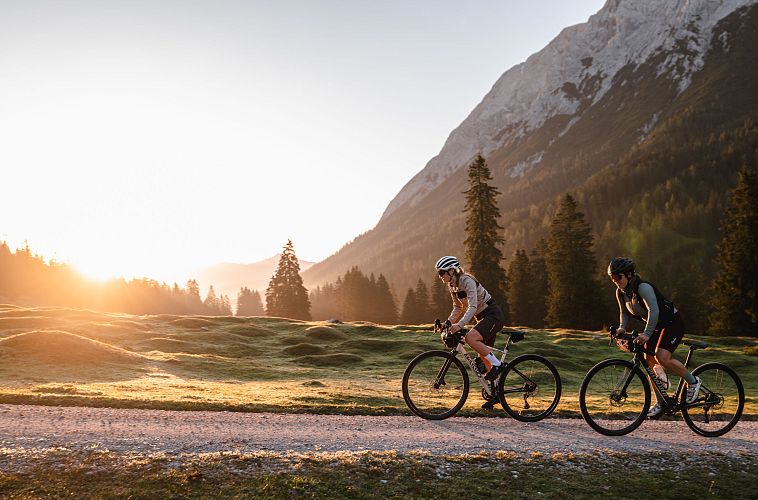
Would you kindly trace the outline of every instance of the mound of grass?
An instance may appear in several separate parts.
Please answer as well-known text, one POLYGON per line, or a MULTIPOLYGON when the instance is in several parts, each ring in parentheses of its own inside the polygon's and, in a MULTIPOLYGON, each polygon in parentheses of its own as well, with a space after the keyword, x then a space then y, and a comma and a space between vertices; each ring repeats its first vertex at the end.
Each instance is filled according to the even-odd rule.
POLYGON ((172 325, 188 328, 196 328, 209 327, 215 324, 214 322, 204 318, 192 317, 185 317, 172 320, 171 323, 172 325))
POLYGON ((226 332, 237 335, 244 337, 255 338, 272 337, 275 333, 268 329, 253 325, 235 325, 226 328, 226 332))
POLYGON ((305 329, 305 334, 308 338, 323 341, 328 341, 343 340, 349 337, 348 335, 330 326, 313 326, 305 329))
POLYGON ((322 367, 347 367, 364 361, 363 357, 354 354, 344 353, 332 353, 334 354, 314 355, 301 356, 295 360, 299 363, 322 367))
POLYGON ((342 348, 360 351, 364 351, 368 353, 389 353, 412 352, 416 345, 415 343, 407 341, 397 340, 371 339, 363 339, 361 340, 351 340, 344 342, 339 346, 342 348))
POLYGON ((302 383, 301 385, 305 387, 326 387, 326 384, 323 383, 319 381, 313 380, 302 383))
POLYGON ((125 329, 132 330, 149 331, 150 329, 149 325, 147 325, 141 322, 129 320, 113 320, 106 324, 113 327, 120 327, 125 329))
POLYGON ((287 355, 294 356, 320 355, 324 353, 326 349, 320 346, 315 345, 307 343, 301 343, 288 347, 282 350, 283 353, 287 355))
POLYGON ((56 324, 57 320, 54 318, 50 318, 42 316, 35 316, 23 315, 25 316, 7 317, 0 317, 0 330, 7 329, 37 329, 47 327, 56 324))
POLYGON ((749 356, 758 356, 758 346, 753 346, 751 347, 747 347, 744 349, 744 353, 749 356))
POLYGON ((12 355, 16 362, 41 361, 48 364, 60 365, 65 364, 85 364, 92 366, 107 364, 121 364, 130 365, 141 363, 145 360, 141 355, 101 342, 67 332, 55 330, 45 330, 28 332, 10 336, 0 340, 0 356, 12 355))

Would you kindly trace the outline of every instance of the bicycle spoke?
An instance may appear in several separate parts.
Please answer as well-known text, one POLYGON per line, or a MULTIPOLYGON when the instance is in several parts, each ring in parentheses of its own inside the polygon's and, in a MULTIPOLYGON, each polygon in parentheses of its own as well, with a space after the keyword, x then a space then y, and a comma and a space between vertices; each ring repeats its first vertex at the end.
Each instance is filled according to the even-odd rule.
POLYGON ((403 395, 410 409, 419 416, 430 419, 442 419, 453 415, 463 406, 468 392, 468 380, 463 367, 457 359, 449 359, 449 354, 442 351, 430 351, 419 356, 410 363, 403 378, 403 395))
POLYGON ((631 366, 628 362, 617 360, 611 360, 599 364, 587 374, 580 390, 580 406, 585 420, 599 432, 609 435, 619 435, 630 432, 642 422, 649 404, 650 390, 643 378, 638 372, 630 373, 631 366))
POLYGON ((502 406, 514 418, 524 421, 536 421, 546 417, 555 409, 560 398, 561 388, 560 378, 554 366, 548 360, 537 355, 525 355, 512 362, 499 382, 498 390, 502 406))
POLYGON ((735 425, 741 415, 744 404, 744 391, 740 380, 732 370, 725 366, 715 363, 710 363, 700 367, 693 372, 699 377, 702 383, 697 400, 683 409, 683 416, 688 425, 699 434, 712 437, 721 435, 727 432, 735 425))

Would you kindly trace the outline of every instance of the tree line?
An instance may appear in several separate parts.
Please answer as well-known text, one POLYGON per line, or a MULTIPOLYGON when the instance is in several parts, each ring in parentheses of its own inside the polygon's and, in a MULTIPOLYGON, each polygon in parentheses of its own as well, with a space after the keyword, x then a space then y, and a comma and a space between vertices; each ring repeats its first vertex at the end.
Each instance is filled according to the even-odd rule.
MULTIPOLYGON (((572 194, 564 195, 550 225, 549 238, 540 239, 532 250, 517 249, 506 270, 502 266, 503 229, 498 223, 500 213, 495 201, 498 191, 489 185, 491 174, 484 159, 478 155, 469 167, 469 188, 466 192, 466 238, 465 242, 467 267, 503 307, 508 324, 535 327, 558 327, 595 330, 617 318, 616 304, 602 264, 597 262, 593 231, 572 194)), ((265 294, 265 309, 259 292, 242 286, 237 297, 237 316, 267 315, 307 320, 334 318, 349 321, 362 320, 385 324, 420 324, 447 317, 451 308, 451 298, 446 286, 434 277, 430 289, 421 277, 406 291, 400 308, 385 275, 365 275, 356 266, 350 269, 334 283, 327 283, 308 292, 303 283, 292 242, 288 240, 265 294)), ((5 242, 0 244, 0 298, 38 305, 57 305, 141 314, 179 314, 232 315, 230 299, 211 287, 203 300, 196 280, 188 281, 185 289, 148 279, 114 280, 100 284, 85 279, 68 265, 46 261, 26 247, 12 252, 5 242)), ((740 171, 737 186, 732 190, 719 227, 721 238, 714 264, 719 269, 714 280, 704 284, 704 277, 694 272, 691 277, 693 286, 701 287, 707 300, 698 304, 705 306, 709 334, 758 336, 758 255, 754 248, 758 238, 758 179, 753 168, 746 166, 740 171)), ((688 302, 669 294, 680 310, 687 310, 688 302)), ((655 272, 642 277, 656 282, 655 272)))

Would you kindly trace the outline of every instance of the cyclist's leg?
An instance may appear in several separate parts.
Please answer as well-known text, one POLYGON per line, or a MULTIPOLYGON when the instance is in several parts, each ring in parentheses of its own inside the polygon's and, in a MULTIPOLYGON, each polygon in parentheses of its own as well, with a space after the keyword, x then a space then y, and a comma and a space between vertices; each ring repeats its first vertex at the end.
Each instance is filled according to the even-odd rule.
MULTIPOLYGON (((476 326, 467 333, 465 337, 466 343, 472 347, 480 356, 481 358, 485 358, 491 351, 489 347, 484 343, 484 339, 481 334, 481 333, 477 331, 476 326)), ((485 364, 490 364, 486 361, 485 359, 485 364)))
POLYGON ((493 351, 489 348, 493 346, 497 334, 502 328, 504 324, 504 316, 501 308, 496 305, 491 305, 486 309, 476 318, 478 322, 466 336, 466 341, 472 348, 478 352, 483 360, 488 371, 492 368, 492 363, 485 358, 493 351))
POLYGON ((656 358, 663 367, 688 381, 691 376, 689 372, 680 361, 673 357, 673 352, 682 340, 683 336, 684 324, 680 314, 677 313, 672 324, 661 331, 660 337, 656 346, 656 358))

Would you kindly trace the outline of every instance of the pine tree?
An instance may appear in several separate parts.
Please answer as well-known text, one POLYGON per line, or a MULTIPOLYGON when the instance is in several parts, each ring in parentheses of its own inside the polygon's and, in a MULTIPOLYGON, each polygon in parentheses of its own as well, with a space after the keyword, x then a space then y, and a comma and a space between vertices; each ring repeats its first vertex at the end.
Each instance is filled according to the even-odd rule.
POLYGON ((430 299, 427 286, 423 280, 419 277, 415 290, 416 301, 417 307, 416 311, 417 317, 417 321, 420 323, 432 322, 434 318, 430 318, 431 313, 430 310, 430 299))
POLYGON ((507 287, 506 274, 501 265, 503 258, 502 253, 498 246, 503 244, 506 240, 499 234, 503 229, 498 223, 500 213, 496 200, 499 191, 487 182, 492 180, 489 168, 481 154, 477 156, 468 168, 469 189, 463 193, 466 195, 466 206, 464 210, 467 214, 465 228, 467 237, 464 243, 466 250, 466 258, 470 265, 468 269, 477 279, 492 295, 495 300, 503 309, 507 323, 509 316, 507 306, 507 287))
POLYGON ((266 308, 268 316, 274 316, 305 320, 310 320, 310 303, 307 290, 303 284, 299 263, 294 251, 292 241, 288 240, 281 255, 276 272, 270 281, 266 294, 266 308))
POLYGON ((388 283, 384 275, 380 274, 376 281, 375 294, 375 299, 377 307, 377 317, 375 321, 381 324, 397 324, 398 320, 398 314, 396 304, 388 283))
POLYGON ((212 285, 210 285, 208 293, 203 303, 209 311, 210 314, 214 314, 219 308, 219 300, 216 295, 214 289, 212 285))
POLYGON ((237 297, 237 309, 236 316, 260 316, 264 314, 264 311, 261 299, 260 294, 257 290, 251 290, 246 287, 241 287, 237 297))
POLYGON ((755 248, 758 238, 758 179, 754 171, 744 168, 740 171, 738 183, 732 193, 730 202, 725 210, 721 225, 722 240, 718 247, 717 263, 719 267, 719 273, 713 282, 710 302, 713 310, 710 320, 709 332, 715 335, 758 336, 758 253, 755 248))
POLYGON ((533 287, 532 278, 530 270, 530 263, 525 250, 516 250, 514 257, 509 266, 508 273, 508 278, 510 286, 509 293, 509 308, 511 315, 512 324, 532 326, 531 322, 533 318, 532 306, 533 302, 533 287))
POLYGON ((406 325, 418 324, 417 319, 418 319, 417 312, 417 303, 414 288, 408 288, 403 304, 400 316, 400 323, 406 325))
POLYGON ((602 303, 599 294, 599 286, 595 279, 598 269, 592 248, 593 238, 590 226, 584 219, 584 214, 578 211, 576 202, 568 193, 563 200, 558 212, 552 222, 548 246, 547 265, 549 285, 547 324, 554 327, 585 329, 596 329, 603 324, 603 317, 597 317, 598 305, 602 303))
POLYGON ((526 325, 538 328, 544 327, 547 315, 547 303, 549 292, 546 259, 548 252, 548 246, 545 239, 541 238, 533 249, 531 253, 529 265, 531 278, 531 288, 530 295, 532 303, 530 310, 530 317, 526 325))
POLYGON ((432 287, 431 294, 431 306, 432 308, 430 318, 443 320, 448 317, 452 309, 451 297, 448 286, 440 279, 435 277, 432 287))

